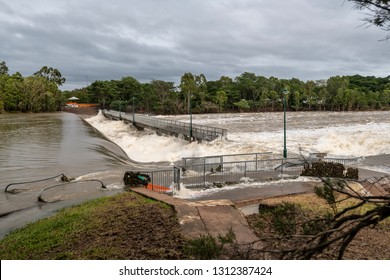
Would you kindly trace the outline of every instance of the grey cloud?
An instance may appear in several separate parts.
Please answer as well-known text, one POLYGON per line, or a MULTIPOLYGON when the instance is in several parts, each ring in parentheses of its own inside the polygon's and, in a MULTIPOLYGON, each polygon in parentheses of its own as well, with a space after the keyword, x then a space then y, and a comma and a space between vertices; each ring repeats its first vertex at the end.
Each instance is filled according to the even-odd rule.
POLYGON ((386 35, 376 28, 362 28, 359 14, 344 0, 322 1, 318 0, 270 1, 226 1, 218 0, 190 1, 170 0, 166 1, 138 0, 130 1, 114 0, 109 3, 100 1, 40 1, 14 0, 10 5, 0 0, 0 33, 1 39, 0 60, 5 60, 11 71, 29 75, 45 64, 58 68, 67 79, 66 88, 82 86, 96 79, 119 79, 124 76, 132 76, 143 81, 158 79, 178 81, 184 72, 204 73, 208 79, 217 79, 224 74, 233 77, 247 71, 254 72, 260 75, 284 78, 296 77, 303 80, 327 78, 333 75, 355 74, 387 76, 388 44, 379 40, 386 35))

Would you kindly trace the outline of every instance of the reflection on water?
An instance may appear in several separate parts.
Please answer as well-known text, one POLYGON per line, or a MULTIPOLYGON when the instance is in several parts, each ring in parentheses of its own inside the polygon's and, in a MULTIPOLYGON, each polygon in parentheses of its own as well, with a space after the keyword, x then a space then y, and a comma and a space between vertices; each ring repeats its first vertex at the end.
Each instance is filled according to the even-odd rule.
POLYGON ((12 227, 21 225, 26 222, 46 215, 62 207, 91 198, 110 194, 110 190, 103 192, 97 185, 92 183, 81 186, 77 184, 65 187, 73 191, 61 192, 62 202, 44 205, 37 201, 37 194, 44 187, 58 183, 59 178, 43 182, 12 187, 20 190, 18 194, 3 193, 5 187, 11 183, 28 181, 50 177, 63 173, 70 177, 87 176, 104 178, 109 183, 120 185, 121 171, 135 166, 124 152, 115 144, 107 140, 96 130, 78 116, 73 114, 65 113, 55 113, 53 114, 0 114, 0 215, 1 219, 0 236, 4 235, 12 227))
POLYGON ((130 161, 121 149, 101 136, 96 130, 87 124, 76 115, 64 113, 56 114, 18 114, 0 115, 0 184, 10 183, 27 177, 43 177, 50 174, 67 173, 77 176, 90 172, 101 171, 113 166, 126 164, 130 164, 130 161))

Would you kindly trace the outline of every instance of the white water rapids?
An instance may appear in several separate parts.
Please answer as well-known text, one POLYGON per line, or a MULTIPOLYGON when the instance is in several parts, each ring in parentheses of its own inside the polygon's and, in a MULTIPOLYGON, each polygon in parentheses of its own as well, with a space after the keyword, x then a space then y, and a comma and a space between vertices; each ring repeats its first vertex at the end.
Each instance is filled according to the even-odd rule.
MULTIPOLYGON (((273 113, 221 114, 213 114, 193 115, 193 123, 224 128, 228 129, 228 140, 216 140, 212 142, 189 143, 181 139, 168 136, 159 136, 152 130, 138 131, 132 126, 119 121, 108 120, 101 113, 86 120, 112 141, 116 143, 127 153, 130 158, 139 162, 158 162, 162 161, 177 162, 183 157, 203 156, 259 152, 271 152, 281 155, 283 150, 283 113, 273 113)), ((325 153, 333 157, 363 157, 389 154, 390 142, 390 112, 374 111, 376 112, 287 112, 287 149, 289 153, 304 154, 315 152, 325 153)), ((159 116, 159 117, 189 122, 188 114, 178 116, 159 116)))

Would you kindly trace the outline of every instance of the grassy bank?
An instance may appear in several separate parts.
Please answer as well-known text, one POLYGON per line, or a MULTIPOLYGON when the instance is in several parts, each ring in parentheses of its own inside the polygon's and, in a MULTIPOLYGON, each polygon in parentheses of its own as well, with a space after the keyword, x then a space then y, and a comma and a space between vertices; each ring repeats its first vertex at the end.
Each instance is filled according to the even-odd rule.
POLYGON ((80 205, 62 210, 56 215, 28 225, 10 234, 0 241, 0 259, 6 259, 175 259, 182 258, 183 239, 180 234, 175 212, 170 206, 135 194, 131 192, 125 192, 115 196, 97 199, 80 205))
MULTIPOLYGON (((109 259, 113 260, 132 259, 166 259, 244 259, 245 252, 239 256, 234 246, 229 246, 234 240, 234 234, 225 236, 222 242, 208 236, 204 236, 194 240, 186 240, 181 234, 175 210, 169 205, 142 196, 132 192, 124 192, 115 196, 101 198, 59 211, 57 215, 33 223, 13 232, 0 241, 0 259, 30 259, 109 259)), ((267 199, 263 200, 259 213, 246 218, 261 241, 266 251, 291 248, 304 241, 303 237, 316 234, 319 224, 312 222, 322 217, 325 218, 331 215, 329 206, 314 194, 304 194, 267 199)), ((390 222, 389 218, 374 227, 367 227, 360 231, 346 251, 345 259, 390 259, 390 222)), ((321 259, 335 259, 334 247, 315 257, 321 259)), ((358 214, 367 211, 372 206, 368 205, 363 208, 356 209, 358 214)), ((260 259, 264 257, 260 251, 258 255, 254 254, 249 258, 260 259)), ((267 256, 275 259, 282 258, 276 254, 267 256)), ((344 202, 340 205, 341 209, 349 206, 344 202)))

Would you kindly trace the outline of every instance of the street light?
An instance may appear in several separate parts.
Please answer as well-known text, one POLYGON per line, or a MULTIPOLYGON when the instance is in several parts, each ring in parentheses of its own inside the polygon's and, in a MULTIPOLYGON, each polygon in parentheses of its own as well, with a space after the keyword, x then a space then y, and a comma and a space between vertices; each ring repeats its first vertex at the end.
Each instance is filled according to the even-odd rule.
POLYGON ((135 124, 135 104, 134 106, 135 101, 135 97, 133 95, 132 100, 132 106, 133 120, 133 124, 135 124))
POLYGON ((192 95, 190 92, 189 97, 189 107, 190 121, 190 125, 189 132, 190 142, 192 142, 193 131, 192 124, 192 112, 191 99, 192 95))
POLYGON ((120 97, 119 106, 119 120, 122 120, 121 113, 121 105, 122 101, 120 97))
POLYGON ((283 158, 286 159, 287 157, 286 137, 286 97, 289 92, 286 88, 282 90, 283 96, 283 100, 284 118, 284 143, 283 158))

